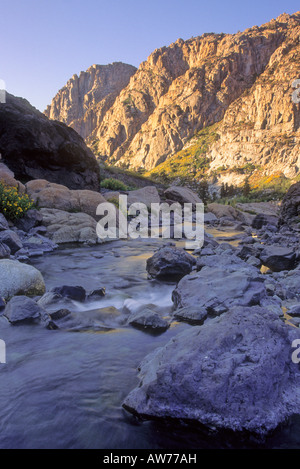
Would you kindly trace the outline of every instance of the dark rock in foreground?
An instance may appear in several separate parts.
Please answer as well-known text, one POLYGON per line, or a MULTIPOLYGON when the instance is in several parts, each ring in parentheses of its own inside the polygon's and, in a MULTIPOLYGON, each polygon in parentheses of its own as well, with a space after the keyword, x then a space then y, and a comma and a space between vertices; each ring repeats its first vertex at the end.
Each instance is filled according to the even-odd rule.
POLYGON ((194 327, 174 337, 166 346, 155 351, 146 357, 140 367, 140 385, 129 394, 123 405, 127 410, 146 418, 170 418, 194 420, 209 427, 231 429, 237 431, 245 430, 259 434, 264 434, 275 428, 288 417, 300 411, 300 377, 299 366, 293 363, 291 357, 294 350, 291 346, 292 340, 300 337, 300 331, 288 326, 275 314, 260 307, 256 306, 249 308, 238 307, 205 325, 194 327))
POLYGON ((34 179, 45 179, 49 181, 62 184, 72 189, 82 189, 99 190, 99 169, 98 164, 92 152, 88 149, 83 140, 74 130, 57 121, 52 121, 29 104, 25 99, 17 98, 7 93, 7 103, 0 106, 0 151, 4 162, 14 173, 16 178, 23 181, 34 179))
POLYGON ((182 249, 171 246, 167 246, 160 249, 150 258, 147 261, 147 270, 150 276, 154 278, 180 278, 187 274, 191 272, 193 266, 196 262, 195 258, 182 249))

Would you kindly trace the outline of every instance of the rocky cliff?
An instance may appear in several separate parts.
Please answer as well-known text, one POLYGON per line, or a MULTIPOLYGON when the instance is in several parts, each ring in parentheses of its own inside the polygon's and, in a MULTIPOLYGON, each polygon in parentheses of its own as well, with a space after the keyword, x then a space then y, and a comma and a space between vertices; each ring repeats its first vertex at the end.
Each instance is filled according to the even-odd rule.
POLYGON ((85 72, 81 72, 79 76, 75 74, 57 94, 45 111, 45 115, 51 119, 58 120, 73 128, 84 138, 89 137, 94 130, 99 127, 105 114, 112 105, 120 91, 128 84, 130 77, 135 73, 136 68, 130 65, 119 62, 106 65, 93 65, 85 72))
POLYGON ((256 26, 236 34, 207 34, 185 41, 181 39, 167 47, 155 50, 130 79, 128 85, 122 89, 110 108, 100 113, 94 129, 89 137, 89 142, 98 153, 117 165, 150 170, 190 144, 189 140, 200 130, 218 122, 218 137, 206 150, 205 155, 209 162, 209 170, 215 172, 220 166, 224 169, 244 166, 251 163, 255 166, 263 166, 268 172, 281 171, 288 177, 294 177, 299 171, 299 139, 300 105, 292 101, 293 82, 300 77, 299 53, 300 49, 300 12, 293 15, 284 14, 260 27, 256 26))

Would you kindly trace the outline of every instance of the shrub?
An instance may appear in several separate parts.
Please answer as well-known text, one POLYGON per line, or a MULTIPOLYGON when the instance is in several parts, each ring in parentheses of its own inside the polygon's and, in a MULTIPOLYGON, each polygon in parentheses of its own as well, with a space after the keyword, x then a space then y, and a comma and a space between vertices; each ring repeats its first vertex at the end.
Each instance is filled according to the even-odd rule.
POLYGON ((24 216, 27 211, 32 208, 34 204, 33 200, 29 198, 27 194, 19 194, 17 188, 13 187, 8 187, 0 182, 0 211, 4 214, 6 218, 11 220, 15 220, 24 216))
POLYGON ((119 191, 119 190, 123 191, 127 191, 128 189, 128 188, 123 182, 113 178, 107 178, 102 181, 100 185, 102 189, 103 188, 110 189, 110 190, 115 191, 119 191))

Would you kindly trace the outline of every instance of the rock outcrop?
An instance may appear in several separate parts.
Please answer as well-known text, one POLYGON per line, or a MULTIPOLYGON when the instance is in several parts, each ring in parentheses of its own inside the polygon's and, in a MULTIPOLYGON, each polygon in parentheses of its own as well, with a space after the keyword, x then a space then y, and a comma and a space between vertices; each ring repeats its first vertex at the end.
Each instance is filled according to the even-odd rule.
POLYGON ((107 65, 94 65, 88 68, 87 72, 81 72, 79 76, 75 74, 57 94, 45 111, 45 115, 51 119, 58 120, 73 128, 85 139, 90 136, 102 121, 105 114, 113 104, 117 96, 128 84, 131 77, 137 70, 134 66, 118 62, 107 65))
POLYGON ((7 94, 7 102, 0 105, 0 152, 3 161, 14 174, 15 178, 24 182, 34 179, 46 179, 51 182, 60 183, 72 189, 87 189, 99 191, 99 183, 100 173, 98 164, 91 150, 87 148, 83 140, 75 131, 64 124, 56 121, 52 121, 29 104, 26 100, 7 94))

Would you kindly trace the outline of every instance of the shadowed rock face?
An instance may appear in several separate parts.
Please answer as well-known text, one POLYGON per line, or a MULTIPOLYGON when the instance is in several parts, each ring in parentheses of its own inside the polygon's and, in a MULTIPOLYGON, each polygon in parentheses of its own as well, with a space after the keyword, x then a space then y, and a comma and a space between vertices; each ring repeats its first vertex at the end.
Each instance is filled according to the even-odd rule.
POLYGON ((24 182, 34 179, 43 179, 62 184, 72 189, 82 189, 99 190, 99 181, 100 177, 98 164, 92 152, 88 149, 83 140, 74 130, 59 122, 51 121, 27 102, 26 100, 7 94, 7 103, 0 106, 0 152, 5 163, 14 173, 16 178, 24 182))
POLYGON ((283 224, 291 225, 294 223, 299 223, 300 219, 300 182, 295 183, 297 184, 292 185, 289 189, 282 202, 280 210, 280 217, 279 221, 280 225, 285 225, 283 224))

